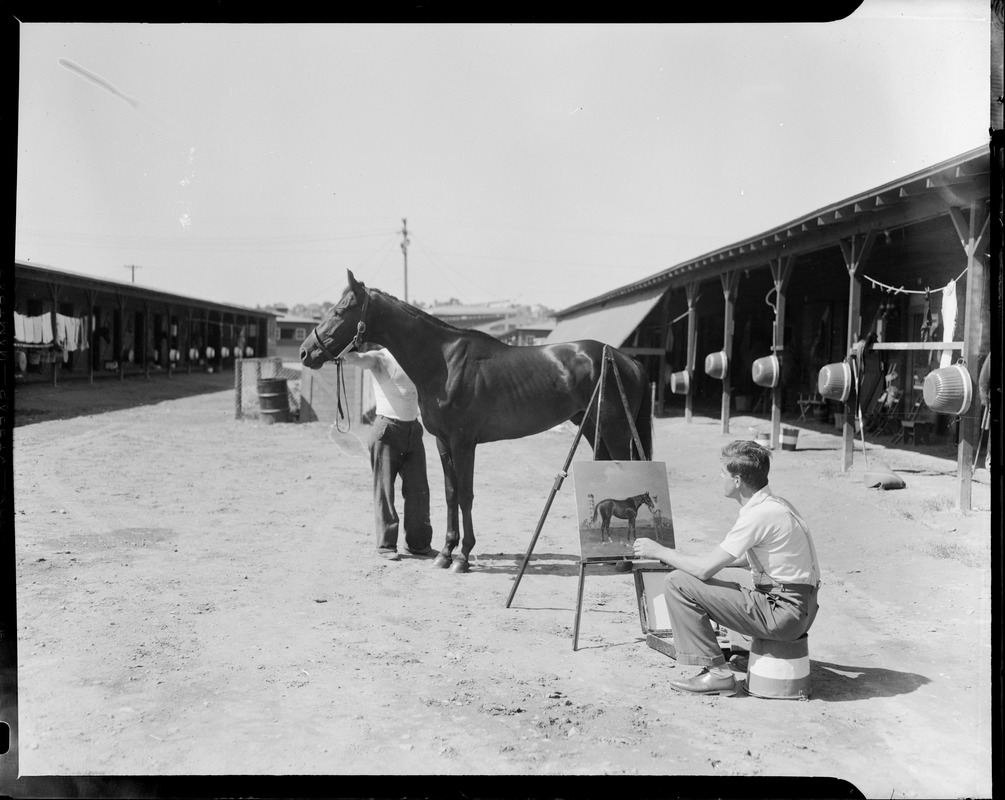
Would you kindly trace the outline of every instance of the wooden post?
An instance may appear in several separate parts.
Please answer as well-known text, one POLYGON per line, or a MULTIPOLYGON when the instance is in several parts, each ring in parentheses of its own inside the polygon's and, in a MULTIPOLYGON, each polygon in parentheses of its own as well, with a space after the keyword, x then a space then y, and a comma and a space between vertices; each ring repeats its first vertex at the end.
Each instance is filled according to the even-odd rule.
MULTIPOLYGON (((856 274, 858 270, 866 260, 877 234, 877 230, 871 230, 865 234, 858 234, 839 242, 844 258, 850 281, 849 286, 848 320, 846 352, 850 357, 853 345, 860 339, 861 317, 861 283, 856 274)), ((855 414, 850 402, 844 404, 845 419, 843 430, 842 467, 843 471, 849 471, 853 463, 855 428, 855 414)), ((858 403, 857 387, 849 399, 853 397, 858 403)))
POLYGON ((94 332, 95 328, 94 321, 96 291, 92 290, 85 290, 88 303, 87 335, 88 351, 88 373, 89 383, 93 385, 94 379, 94 361, 95 357, 94 348, 95 344, 94 339, 94 332))
MULTIPOLYGON (((669 348, 664 344, 664 354, 660 356, 657 382, 656 389, 656 405, 659 410, 661 416, 665 405, 665 392, 666 370, 667 365, 666 352, 669 348)), ((671 290, 668 289, 663 296, 661 315, 661 332, 663 332, 662 341, 667 342, 669 338, 669 313, 671 298, 671 290)))
POLYGON ((731 379, 733 364, 733 356, 732 347, 735 322, 735 304, 741 272, 737 270, 729 273, 723 273, 720 277, 722 285, 724 298, 724 338, 723 351, 726 355, 727 365, 723 380, 721 404, 721 433, 725 434, 729 433, 731 387, 731 379))
POLYGON ((172 324, 172 307, 169 302, 166 306, 166 333, 164 350, 163 354, 167 371, 167 377, 171 379, 173 364, 171 360, 172 324))
MULTIPOLYGON (((769 263, 774 283, 776 297, 775 310, 775 319, 773 331, 773 353, 778 358, 780 374, 784 355, 785 294, 795 260, 795 256, 782 256, 777 259, 772 259, 769 263)), ((774 450, 780 450, 780 434, 783 384, 779 373, 777 384, 772 390, 772 412, 771 445, 774 450)))
MULTIPOLYGON (((59 285, 50 282, 48 285, 50 292, 52 307, 50 311, 50 324, 52 329, 53 343, 53 347, 58 347, 58 338, 59 334, 58 325, 57 313, 59 294, 59 285)), ((57 377, 59 364, 59 359, 52 360, 52 383, 54 387, 57 386, 58 381, 57 377)))
POLYGON ((696 339, 696 305, 700 296, 700 281, 694 281, 685 286, 688 311, 687 353, 686 370, 688 377, 688 390, 686 396, 685 420, 688 424, 692 421, 692 417, 694 386, 694 376, 697 344, 696 339))
POLYGON ((967 290, 965 306, 963 359, 973 384, 974 398, 968 411, 960 417, 957 475, 957 508, 961 511, 972 511, 972 483, 974 450, 978 445, 981 432, 982 410, 977 391, 981 354, 988 352, 990 335, 990 301, 987 286, 986 268, 981 253, 987 242, 990 218, 983 204, 970 204, 968 221, 960 208, 950 208, 950 215, 967 256, 967 290))
POLYGON ((116 355, 116 359, 118 366, 118 374, 120 382, 124 380, 124 361, 123 357, 124 341, 125 309, 125 298, 119 293, 116 298, 119 309, 117 332, 117 337, 112 337, 114 345, 114 338, 117 338, 119 343, 119 349, 116 355))
POLYGON ((144 310, 144 326, 142 347, 143 355, 144 377, 149 380, 149 368, 148 349, 147 344, 150 337, 150 314, 149 301, 144 300, 143 304, 144 310))
POLYGON ((186 348, 185 352, 186 358, 185 360, 187 369, 187 374, 191 374, 192 368, 192 360, 191 355, 194 324, 193 325, 194 316, 193 309, 190 307, 188 311, 188 324, 186 334, 186 348))

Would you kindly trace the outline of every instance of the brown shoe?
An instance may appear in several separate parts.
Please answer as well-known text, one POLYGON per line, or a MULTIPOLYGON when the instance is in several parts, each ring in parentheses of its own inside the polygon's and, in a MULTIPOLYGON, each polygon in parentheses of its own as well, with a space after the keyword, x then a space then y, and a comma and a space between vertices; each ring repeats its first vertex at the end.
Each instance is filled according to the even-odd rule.
POLYGON ((736 682, 732 675, 721 678, 713 675, 706 669, 693 678, 687 679, 673 680, 669 682, 671 687, 678 691, 699 695, 710 695, 733 696, 737 693, 736 682))
POLYGON ((405 546, 405 552, 413 556, 426 558, 427 557, 431 557, 437 554, 436 550, 429 545, 425 548, 420 550, 413 550, 405 546))
POLYGON ((400 556, 396 551, 392 550, 378 550, 378 555, 382 558, 389 561, 400 561, 400 556))

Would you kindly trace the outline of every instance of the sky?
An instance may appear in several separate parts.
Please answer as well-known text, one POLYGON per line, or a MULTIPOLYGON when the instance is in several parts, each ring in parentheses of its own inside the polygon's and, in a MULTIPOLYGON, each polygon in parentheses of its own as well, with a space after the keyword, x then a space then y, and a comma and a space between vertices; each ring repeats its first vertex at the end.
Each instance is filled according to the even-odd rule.
POLYGON ((216 24, 22 23, 20 33, 15 259, 247 307, 335 302, 345 287, 347 269, 365 283, 412 302, 514 303, 564 309, 989 142, 989 8, 979 0, 867 0, 849 18, 829 23, 707 24, 216 24))

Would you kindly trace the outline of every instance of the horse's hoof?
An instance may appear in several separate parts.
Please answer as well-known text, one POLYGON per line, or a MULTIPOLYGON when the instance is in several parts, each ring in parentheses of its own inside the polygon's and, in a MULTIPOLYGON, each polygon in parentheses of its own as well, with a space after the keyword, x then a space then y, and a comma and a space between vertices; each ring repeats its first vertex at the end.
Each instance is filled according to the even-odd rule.
POLYGON ((451 559, 441 553, 433 560, 432 564, 434 567, 443 569, 447 568, 451 566, 451 559))
POLYGON ((465 558, 455 558, 449 569, 454 573, 466 573, 470 571, 470 566, 468 560, 465 558))

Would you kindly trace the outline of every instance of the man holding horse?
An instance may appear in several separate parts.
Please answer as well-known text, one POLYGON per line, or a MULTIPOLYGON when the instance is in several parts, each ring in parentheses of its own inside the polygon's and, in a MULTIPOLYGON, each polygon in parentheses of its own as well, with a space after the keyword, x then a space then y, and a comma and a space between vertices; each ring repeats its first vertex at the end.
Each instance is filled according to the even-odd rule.
POLYGON ((430 505, 422 424, 419 420, 418 396, 416 387, 392 355, 383 347, 365 343, 359 346, 362 352, 347 352, 342 357, 345 363, 358 366, 371 372, 376 403, 376 415, 370 438, 369 449, 373 474, 373 491, 378 555, 387 560, 400 560, 397 548, 399 529, 399 517, 395 508, 394 491, 396 479, 400 476, 404 507, 405 550, 414 556, 433 556, 436 551, 431 548, 432 529, 430 519, 430 505))
POLYGON ((701 555, 686 555, 645 538, 635 540, 634 556, 659 560, 674 568, 665 579, 665 595, 678 663, 703 667, 702 671, 692 678, 669 681, 673 688, 684 693, 735 695, 736 683, 713 629, 713 621, 743 635, 776 641, 794 641, 807 632, 816 615, 820 573, 814 545, 805 522, 791 504, 772 493, 768 485, 771 451, 751 441, 737 440, 725 446, 721 452, 723 495, 736 500, 741 506, 736 523, 717 547, 701 555), (750 566, 753 589, 717 574, 726 567, 750 566))

